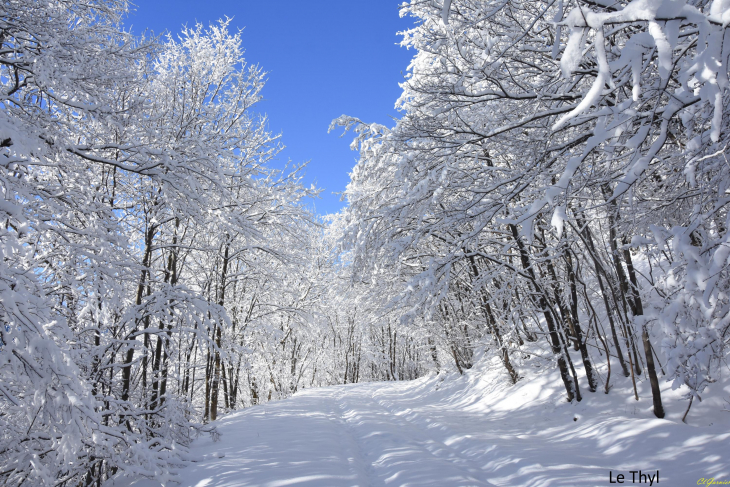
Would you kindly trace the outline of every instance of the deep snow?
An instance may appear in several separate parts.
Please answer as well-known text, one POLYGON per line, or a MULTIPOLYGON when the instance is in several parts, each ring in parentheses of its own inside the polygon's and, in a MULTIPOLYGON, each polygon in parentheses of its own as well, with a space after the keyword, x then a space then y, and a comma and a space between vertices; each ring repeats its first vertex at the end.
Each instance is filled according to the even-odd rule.
MULTIPOLYGON (((236 412, 218 421, 221 439, 201 438, 194 443, 193 452, 201 460, 181 472, 183 487, 284 486, 607 486, 611 475, 625 474, 626 484, 631 484, 631 469, 653 474, 659 469, 659 486, 697 485, 700 478, 730 479, 730 412, 723 411, 724 400, 730 399, 730 386, 717 384, 702 403, 695 401, 686 426, 680 420, 687 402, 679 399, 681 391, 671 391, 665 382, 664 400, 668 413, 667 419, 657 419, 652 416, 650 390, 640 383, 640 401, 635 402, 628 379, 621 378, 608 396, 584 390, 583 402, 566 404, 557 374, 533 371, 515 386, 507 387, 496 360, 462 376, 442 374, 408 382, 367 383, 301 391, 292 398, 236 412)), ((132 484, 136 487, 160 486, 155 482, 145 480, 132 484)))

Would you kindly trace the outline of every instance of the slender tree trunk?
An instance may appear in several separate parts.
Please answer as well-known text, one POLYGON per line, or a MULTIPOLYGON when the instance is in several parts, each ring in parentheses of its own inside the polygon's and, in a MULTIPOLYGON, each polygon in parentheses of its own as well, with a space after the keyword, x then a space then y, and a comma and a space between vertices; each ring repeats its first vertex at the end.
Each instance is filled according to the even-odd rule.
POLYGON ((585 373, 589 384, 589 388, 590 392, 595 392, 598 385, 598 379, 593 367, 588 353, 586 341, 584 337, 578 316, 577 301, 577 290, 575 272, 573 268, 572 261, 570 254, 570 249, 565 248, 563 252, 566 257, 566 264, 571 298, 570 311, 573 321, 576 338, 579 348, 584 366, 585 373))
MULTIPOLYGON (((652 351, 652 347, 646 324, 644 321, 642 324, 642 339, 647 369, 647 373, 649 377, 652 394, 654 414, 659 418, 664 418, 665 414, 662 402, 660 388, 652 351)), ((633 295, 633 300, 635 304, 637 316, 643 316, 643 304, 639 292, 638 284, 630 252, 628 249, 624 249, 624 254, 631 283, 631 292, 633 295)))
MULTIPOLYGON (((617 334, 612 310, 608 300, 608 296, 601 275, 602 269, 597 256, 591 233, 582 217, 576 212, 576 219, 585 242, 586 247, 593 261, 595 270, 596 278, 598 282, 600 291, 604 304, 612 335, 613 342, 616 349, 616 354, 622 368, 623 376, 628 377, 631 375, 624 359, 617 334)), ((631 353, 628 349, 626 353, 631 353)))
POLYGON ((229 403, 230 405, 229 398, 229 393, 227 377, 225 364, 224 363, 221 369, 222 376, 224 403, 224 407, 226 411, 230 410, 229 403))
MULTIPOLYGON (((137 290, 136 303, 137 307, 141 305, 146 282, 149 275, 149 269, 151 257, 153 239, 156 232, 156 226, 153 225, 149 227, 145 236, 145 247, 143 260, 142 264, 143 268, 137 290)), ((131 372, 134 355, 134 347, 129 346, 125 356, 124 365, 122 369, 122 392, 121 397, 122 401, 128 401, 130 396, 131 376, 131 372)), ((130 334, 134 334, 137 330, 136 322, 134 328, 130 334)), ((136 340, 135 336, 132 340, 136 340)))
MULTIPOLYGON (((513 385, 519 380, 519 376, 511 362, 507 348, 504 344, 500 333, 499 328, 487 298, 486 291, 480 288, 481 307, 489 329, 494 339, 496 345, 499 350, 500 357, 507 372, 513 385)), ((475 281, 479 276, 479 271, 473 256, 469 257, 475 281)))
POLYGON ((515 225, 510 223, 509 226, 514 240, 518 247, 523 268, 530 276, 535 292, 538 296, 538 302, 547 324, 551 341, 552 353, 556 359, 560 374, 566 390, 569 403, 575 398, 578 390, 578 386, 570 375, 566 360, 567 351, 563 353, 560 337, 546 298, 542 290, 537 282, 534 270, 531 265, 529 257, 515 225))
MULTIPOLYGON (((210 420, 210 409, 212 369, 212 363, 210 349, 208 349, 206 356, 206 365, 205 388, 205 403, 204 418, 206 421, 210 420)), ((213 337, 215 337, 217 326, 214 326, 213 333, 213 337)))
POLYGON ((440 371, 440 363, 438 358, 438 354, 433 337, 429 335, 427 340, 431 355, 433 361, 436 368, 437 375, 440 371))
MULTIPOLYGON (((221 355, 220 355, 222 335, 222 323, 217 326, 217 333, 215 337, 216 350, 214 355, 213 378, 211 388, 211 400, 210 415, 211 421, 216 421, 218 414, 218 401, 221 367, 221 355)), ((228 266, 229 262, 230 236, 226 235, 226 239, 221 274, 220 288, 218 305, 223 307, 225 302, 225 292, 228 266)))

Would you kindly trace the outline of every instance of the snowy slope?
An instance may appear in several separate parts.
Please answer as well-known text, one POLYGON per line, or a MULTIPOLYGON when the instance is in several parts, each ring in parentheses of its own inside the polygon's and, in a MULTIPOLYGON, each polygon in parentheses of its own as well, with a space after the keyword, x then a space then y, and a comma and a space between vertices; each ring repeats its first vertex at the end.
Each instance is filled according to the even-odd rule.
MULTIPOLYGON (((602 392, 586 393, 582 403, 566 404, 556 374, 536 374, 512 387, 506 386, 496 362, 462 376, 444 375, 407 382, 369 383, 308 390, 287 399, 231 414, 217 423, 223 437, 217 443, 207 438, 197 440, 192 451, 202 459, 182 472, 183 487, 266 486, 531 486, 609 486, 609 471, 615 477, 622 472, 631 484, 632 469, 659 475, 659 486, 697 485, 699 478, 730 479, 730 412, 722 412, 721 398, 730 398, 730 387, 716 387, 715 394, 693 407, 687 426, 679 421, 687 402, 677 400, 680 393, 664 390, 668 419, 660 420, 652 417, 650 392, 640 389, 641 400, 637 403, 630 392, 628 379, 618 384, 607 398, 602 392)), ((132 485, 139 487, 159 486, 145 479, 132 485)))

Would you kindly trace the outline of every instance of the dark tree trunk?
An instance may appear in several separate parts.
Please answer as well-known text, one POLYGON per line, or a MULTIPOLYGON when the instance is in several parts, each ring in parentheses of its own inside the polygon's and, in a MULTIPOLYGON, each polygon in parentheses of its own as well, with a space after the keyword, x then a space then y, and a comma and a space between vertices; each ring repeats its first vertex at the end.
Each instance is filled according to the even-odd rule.
POLYGON ((590 392, 595 392, 598 385, 598 379, 594 370, 588 353, 587 346, 578 317, 577 302, 577 290, 575 274, 572 264, 572 259, 570 256, 570 249, 564 248, 564 254, 566 257, 566 263, 571 299, 570 308, 576 340, 579 348, 584 366, 585 373, 589 384, 589 388, 590 392))
MULTIPOLYGON (((213 370, 213 377, 211 387, 211 398, 210 415, 211 421, 216 421, 218 414, 218 400, 221 369, 221 356, 222 324, 217 325, 217 332, 215 336, 215 342, 216 346, 213 370)), ((226 235, 226 240, 222 265, 220 287, 218 305, 222 307, 225 303, 225 295, 228 266, 229 262, 230 236, 226 235)))
POLYGON ((591 233, 588 228, 586 222, 576 213, 576 220, 581 230, 580 231, 585 241, 585 245, 594 263, 596 277, 604 304, 612 335, 613 342, 616 349, 616 354, 622 368, 623 376, 628 377, 631 375, 623 356, 616 330, 612 309, 609 303, 607 293, 601 275, 602 269, 597 256, 591 233))
MULTIPOLYGON (((650 380, 652 394, 654 413, 657 418, 664 418, 665 414, 662 402, 660 389, 650 339, 646 325, 646 323, 642 323, 642 339, 648 375, 650 380)), ((630 252, 628 249, 624 249, 624 254, 631 283, 631 291, 635 305, 637 316, 643 316, 643 304, 639 292, 638 284, 630 252)))
POLYGON ((546 298, 543 291, 538 284, 536 278, 534 270, 531 265, 529 257, 515 225, 510 223, 509 226, 514 240, 518 247, 523 268, 528 274, 535 292, 538 296, 538 303, 547 323, 551 343, 552 353, 556 359, 560 374, 566 390, 569 403, 579 394, 577 385, 573 380, 569 372, 566 360, 567 350, 563 354, 561 340, 558 335, 558 331, 546 298))
MULTIPOLYGON (((153 225, 149 227, 145 236, 145 250, 142 264, 143 268, 137 290, 136 305, 141 306, 143 294, 145 287, 146 281, 149 276, 149 269, 151 257, 153 240, 157 227, 153 225)), ((122 401, 128 401, 130 396, 131 376, 131 372, 134 355, 134 348, 130 345, 125 355, 124 365, 122 369, 122 392, 121 397, 122 401)), ((133 335, 137 330, 137 323, 130 334, 133 335)))
MULTIPOLYGON (((511 362, 507 348, 503 342, 499 328, 487 298, 486 291, 480 288, 481 307, 490 332, 500 353, 500 357, 507 371, 513 385, 519 380, 519 376, 511 362)), ((470 256, 469 258, 475 281, 479 276, 479 271, 473 256, 470 256)))

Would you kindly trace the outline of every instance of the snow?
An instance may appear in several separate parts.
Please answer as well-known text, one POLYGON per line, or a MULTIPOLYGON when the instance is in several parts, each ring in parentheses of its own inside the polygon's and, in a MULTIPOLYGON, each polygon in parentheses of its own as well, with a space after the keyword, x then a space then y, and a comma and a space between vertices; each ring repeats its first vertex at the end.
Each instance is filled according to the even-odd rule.
POLYGON ((714 0, 710 8, 710 13, 713 19, 717 21, 722 23, 723 27, 726 27, 730 21, 730 0, 714 0))
POLYGON ((551 224, 556 230, 559 239, 562 236, 564 227, 564 222, 568 219, 565 211, 565 207, 561 205, 561 206, 556 207, 551 220, 551 224))
MULTIPOLYGON (((606 55, 604 43, 604 35, 601 29, 596 31, 594 42, 594 46, 598 68, 598 74, 591 87, 577 106, 570 112, 560 117, 557 122, 553 125, 553 130, 557 130, 561 128, 570 120, 581 114, 593 105, 598 106, 598 101, 603 93, 604 85, 611 82, 611 74, 606 55)), ((577 29, 571 36, 569 43, 572 52, 571 56, 576 56, 578 49, 574 44, 575 39, 582 39, 582 29, 577 29)), ((566 61, 566 65, 562 69, 566 77, 576 69, 578 65, 574 59, 571 61, 566 61)))
MULTIPOLYGON (((219 443, 203 437, 193 444, 192 453, 202 459, 182 472, 182 487, 283 486, 444 486, 448 485, 532 487, 550 486, 609 485, 609 472, 631 476, 631 469, 660 474, 660 485, 696 485, 700 478, 728 479, 730 472, 726 451, 730 438, 730 413, 722 411, 722 397, 730 397, 730 386, 715 384, 714 394, 706 394, 702 402, 695 401, 686 426, 680 420, 687 403, 664 382, 663 395, 669 419, 657 419, 651 413, 651 396, 647 383, 638 383, 640 401, 633 400, 629 378, 611 379, 615 386, 609 395, 585 392, 581 403, 566 404, 557 372, 548 373, 536 368, 525 371, 529 377, 509 388, 496 360, 468 371, 464 376, 444 373, 408 382, 378 382, 305 390, 288 399, 236 412, 216 422, 222 435, 219 443)), ((158 487, 154 481, 144 480, 133 483, 134 487, 158 487)))
POLYGON ((448 25, 448 18, 451 4, 451 0, 444 0, 444 1, 441 14, 444 25, 448 25))
POLYGON ((658 53, 658 57, 659 73, 663 83, 665 84, 672 69, 672 51, 673 47, 670 43, 666 35, 662 30, 658 23, 654 21, 650 21, 648 24, 648 31, 654 39, 658 53))
MULTIPOLYGON (((244 59, 240 33, 228 34, 231 18, 148 42, 121 29, 127 1, 5 2, 1 62, 0 162, 0 480, 5 485, 151 485, 179 478, 189 485, 605 485, 612 472, 661 471, 662 486, 726 476, 730 394, 727 377, 730 340, 730 174, 727 170, 730 37, 730 0, 600 0, 578 3, 442 0, 403 2, 399 10, 413 21, 401 44, 416 51, 396 106, 401 113, 390 128, 343 115, 331 124, 356 133, 352 147, 361 153, 344 195, 348 207, 325 225, 306 203, 322 190, 301 186, 303 165, 269 168, 283 146, 252 107, 261 99, 266 73, 244 59), (608 395, 588 393, 581 403, 567 404, 590 360, 606 378, 606 354, 622 355, 616 323, 639 381, 636 402, 623 358, 608 395), (248 409, 214 422, 223 440, 198 439, 191 456, 188 442, 221 412, 279 399, 306 387, 419 376, 446 367, 447 372, 412 382, 367 384, 303 391, 291 400, 248 409), (663 381, 667 420, 654 418, 639 343, 646 359, 655 353, 663 381), (513 367, 525 378, 512 388, 502 375, 513 367), (696 399, 687 426, 680 422, 689 398, 696 399), (563 360, 571 356, 579 371, 568 378, 563 360), (581 357, 567 347, 583 339, 581 357)), ((656 415, 664 417, 655 381, 656 415)))

